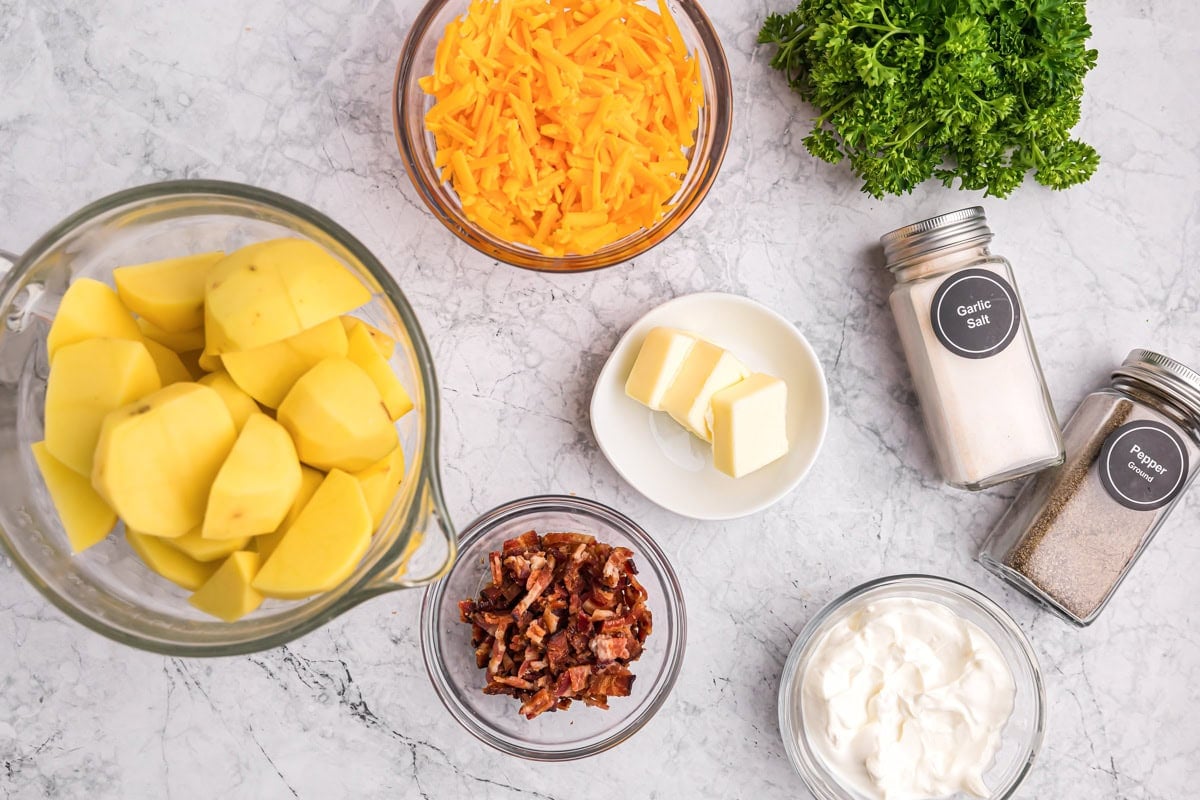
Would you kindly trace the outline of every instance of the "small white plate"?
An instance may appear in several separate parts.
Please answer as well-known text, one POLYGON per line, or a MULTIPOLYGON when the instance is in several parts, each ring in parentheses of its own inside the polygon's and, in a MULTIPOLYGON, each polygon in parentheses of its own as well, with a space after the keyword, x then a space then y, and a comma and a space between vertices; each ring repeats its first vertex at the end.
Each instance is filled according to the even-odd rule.
POLYGON ((820 361, 804 336, 781 315, 745 297, 721 293, 699 293, 676 298, 648 312, 623 335, 598 377, 591 403, 591 423, 599 447, 619 474, 634 488, 655 503, 680 515, 703 520, 725 520, 750 515, 777 502, 801 481, 815 461, 825 434, 828 417, 828 390, 820 361), (648 331, 662 325, 692 332, 732 352, 751 369, 781 378, 788 385, 788 433, 790 449, 785 457, 741 479, 730 478, 713 467, 710 445, 688 433, 664 412, 653 412, 624 394, 624 385, 648 331))

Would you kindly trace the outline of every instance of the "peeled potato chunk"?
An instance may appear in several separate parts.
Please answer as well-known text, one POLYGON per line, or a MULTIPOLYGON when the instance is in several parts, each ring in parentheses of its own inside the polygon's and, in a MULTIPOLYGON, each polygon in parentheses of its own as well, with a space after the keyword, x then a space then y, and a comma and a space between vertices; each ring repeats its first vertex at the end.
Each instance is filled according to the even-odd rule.
POLYGON ((214 355, 202 350, 197 360, 197 365, 203 372, 207 374, 215 372, 223 368, 222 359, 218 356, 214 355))
POLYGON ((192 375, 177 353, 167 347, 147 338, 142 342, 154 362, 163 386, 182 381, 192 381, 192 375))
POLYGON ((104 539, 116 524, 117 518, 115 513, 92 488, 89 480, 60 462, 46 448, 44 442, 36 442, 31 448, 73 552, 81 552, 104 539))
POLYGON ((329 473, 290 527, 254 579, 252 586, 266 596, 285 599, 299 599, 333 588, 351 574, 367 550, 372 530, 371 516, 359 482, 351 474, 335 469, 329 473))
POLYGON ((311 241, 298 239, 278 239, 242 248, 215 264, 208 276, 205 299, 206 351, 215 355, 261 347, 295 335, 364 304, 370 299, 369 292, 347 268, 322 247, 311 241))
POLYGON ((251 586, 252 582, 259 569, 260 557, 256 552, 240 551, 231 554, 212 575, 189 599, 189 603, 198 609, 228 622, 233 622, 258 608, 264 600, 263 595, 251 586))
POLYGON ((391 358, 395 348, 396 342, 393 338, 379 329, 360 319, 350 316, 342 316, 341 320, 347 334, 354 328, 358 326, 365 327, 381 356, 385 359, 391 358))
POLYGON ((94 338, 108 338, 138 341, 142 340, 142 335, 130 312, 122 303, 114 290, 101 282, 81 277, 69 286, 63 297, 57 310, 47 338, 48 357, 53 361, 58 351, 64 346, 94 338))
POLYGON ((101 427, 92 477, 93 486, 132 530, 170 537, 182 536, 202 523, 211 485, 238 437, 231 416, 219 394, 209 387, 194 383, 176 383, 108 414, 101 427))
POLYGON ((334 318, 289 338, 256 349, 224 354, 221 359, 225 369, 241 389, 265 406, 276 409, 298 379, 319 362, 328 357, 342 357, 347 355, 348 343, 345 328, 334 318))
POLYGON ((45 406, 45 443, 47 451, 64 464, 84 476, 91 476, 94 455, 103 421, 108 413, 160 389, 161 383, 158 368, 142 342, 119 339, 91 339, 62 346, 52 364, 47 382, 45 406))
POLYGON ((250 537, 246 537, 221 540, 204 538, 199 527, 182 536, 163 540, 196 561, 207 562, 224 559, 232 553, 246 548, 251 541, 250 537))
POLYGON ((299 379, 278 408, 277 418, 292 436, 301 461, 322 470, 337 469, 354 472, 364 469, 388 454, 398 443, 397 434, 373 380, 358 366, 345 358, 330 358, 319 363, 299 379))
POLYGON ((217 251, 116 268, 112 273, 119 297, 129 309, 165 331, 182 332, 202 327, 204 323, 203 307, 206 276, 212 265, 223 258, 225 253, 217 251))
POLYGON ((288 433, 279 423, 260 413, 251 416, 246 422, 234 445, 212 484, 202 527, 202 537, 209 539, 233 539, 269 533, 277 529, 292 505, 301 485, 301 470, 294 445, 288 433))
POLYGON ((301 465, 301 485, 294 501, 283 521, 274 532, 255 537, 253 547, 261 556, 264 561, 269 558, 293 522, 306 505, 325 478, 324 473, 310 467, 301 465))
POLYGON ((216 371, 203 376, 196 382, 214 389, 225 403, 231 415, 236 429, 240 432, 248 418, 254 414, 261 413, 257 403, 236 384, 228 374, 223 371, 216 371))
POLYGON ((126 538, 132 549, 151 570, 170 581, 186 589, 194 591, 200 588, 218 568, 218 563, 207 563, 196 561, 158 537, 143 534, 127 529, 126 538))
POLYGON ((377 529, 387 511, 404 476, 405 468, 405 459, 402 446, 397 446, 394 450, 378 462, 354 474, 361 486, 372 516, 372 528, 377 529))
POLYGON ((169 332, 160 328, 145 318, 138 318, 136 322, 137 327, 144 338, 157 342, 178 354, 182 354, 202 350, 205 345, 205 335, 203 327, 181 332, 169 332))
POLYGON ((391 421, 397 420, 413 409, 413 404, 407 392, 386 360, 379 352, 366 326, 361 324, 349 331, 347 357, 365 371, 378 389, 391 421))

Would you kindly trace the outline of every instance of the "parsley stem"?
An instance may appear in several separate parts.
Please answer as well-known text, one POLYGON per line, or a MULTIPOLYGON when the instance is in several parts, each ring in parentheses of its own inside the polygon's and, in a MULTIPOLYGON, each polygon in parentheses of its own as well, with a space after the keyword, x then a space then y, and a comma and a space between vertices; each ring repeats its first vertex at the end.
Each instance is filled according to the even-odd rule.
POLYGON ((890 34, 902 33, 900 34, 913 34, 914 31, 909 30, 890 25, 881 25, 873 23, 855 23, 850 26, 850 29, 859 28, 887 32, 890 34))
POLYGON ((931 120, 930 119, 926 119, 916 126, 901 139, 891 141, 887 143, 887 147, 894 147, 905 144, 928 125, 931 120))
POLYGON ((848 94, 838 102, 823 113, 814 121, 814 128, 820 127, 830 116, 838 111, 847 103, 856 96, 852 94, 848 94))

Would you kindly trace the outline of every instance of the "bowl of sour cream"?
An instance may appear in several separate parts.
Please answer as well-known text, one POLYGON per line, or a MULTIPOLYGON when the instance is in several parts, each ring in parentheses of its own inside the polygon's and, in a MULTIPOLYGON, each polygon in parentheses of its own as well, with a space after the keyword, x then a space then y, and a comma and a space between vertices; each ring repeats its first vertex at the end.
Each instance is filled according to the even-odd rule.
POLYGON ((1045 727, 1046 699, 1039 663, 1027 639, 1007 612, 979 592, 954 581, 927 575, 901 575, 874 580, 854 588, 822 609, 800 634, 784 667, 778 707, 780 729, 790 761, 818 800, 917 800, 983 798, 1002 800, 1012 796, 1029 771, 1041 745, 1045 727))

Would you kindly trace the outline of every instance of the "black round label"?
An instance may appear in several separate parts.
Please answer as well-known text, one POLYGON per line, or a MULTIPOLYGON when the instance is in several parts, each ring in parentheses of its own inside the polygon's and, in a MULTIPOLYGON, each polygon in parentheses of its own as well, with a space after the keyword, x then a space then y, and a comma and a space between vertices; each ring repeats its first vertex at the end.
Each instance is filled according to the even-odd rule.
POLYGON ((949 277, 938 289, 931 304, 931 323, 937 338, 950 351, 962 357, 976 359, 985 358, 1003 351, 1013 340, 1019 330, 1021 315, 1015 289, 1003 278, 990 270, 975 268, 961 271, 949 277))
POLYGON ((1098 465, 1100 480, 1111 497, 1124 507, 1136 510, 1153 510, 1168 505, 1180 492, 1186 483, 1189 469, 1188 453, 1180 437, 1166 425, 1149 420, 1126 423, 1110 434, 1103 444, 1098 465))

